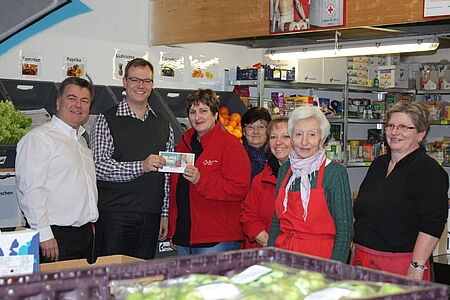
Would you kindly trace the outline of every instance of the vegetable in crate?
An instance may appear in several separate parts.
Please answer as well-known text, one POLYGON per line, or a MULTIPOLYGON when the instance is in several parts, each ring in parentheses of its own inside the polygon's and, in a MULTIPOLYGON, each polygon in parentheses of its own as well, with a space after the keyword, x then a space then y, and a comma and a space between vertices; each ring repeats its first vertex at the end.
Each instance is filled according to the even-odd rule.
MULTIPOLYGON (((300 270, 273 263, 265 264, 251 266, 242 272, 233 276, 230 280, 239 286, 240 290, 247 295, 244 299, 253 299, 257 296, 253 295, 256 291, 266 293, 266 295, 274 294, 286 300, 300 300, 310 293, 321 288, 325 287, 328 282, 324 275, 319 273, 305 270, 300 270)), ((272 299, 266 297, 260 299, 272 299)))
POLYGON ((375 282, 357 281, 338 281, 328 285, 323 289, 310 294, 305 300, 332 300, 355 299, 399 293, 405 292, 411 289, 413 287, 403 287, 399 285, 388 283, 375 282))
POLYGON ((149 284, 144 286, 141 292, 133 293, 127 296, 126 300, 145 300, 149 299, 156 300, 200 300, 237 299, 239 292, 238 288, 226 277, 215 275, 192 274, 190 275, 149 284))
POLYGON ((20 111, 16 110, 12 102, 7 100, 3 100, 5 101, 0 101, 0 144, 3 145, 17 144, 20 139, 29 131, 32 120, 21 113, 20 111))

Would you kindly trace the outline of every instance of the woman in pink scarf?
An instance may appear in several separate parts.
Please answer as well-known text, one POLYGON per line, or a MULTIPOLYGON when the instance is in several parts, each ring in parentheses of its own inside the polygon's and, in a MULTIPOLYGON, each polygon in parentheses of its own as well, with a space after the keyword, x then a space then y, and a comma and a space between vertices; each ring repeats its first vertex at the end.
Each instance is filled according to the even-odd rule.
POLYGON ((269 238, 269 245, 306 254, 347 262, 353 232, 352 225, 352 204, 347 171, 343 165, 326 159, 323 145, 330 133, 330 124, 318 107, 310 105, 305 105, 294 110, 288 121, 288 130, 294 150, 289 154, 289 161, 280 168, 277 183, 277 197, 275 205, 275 213, 269 238))

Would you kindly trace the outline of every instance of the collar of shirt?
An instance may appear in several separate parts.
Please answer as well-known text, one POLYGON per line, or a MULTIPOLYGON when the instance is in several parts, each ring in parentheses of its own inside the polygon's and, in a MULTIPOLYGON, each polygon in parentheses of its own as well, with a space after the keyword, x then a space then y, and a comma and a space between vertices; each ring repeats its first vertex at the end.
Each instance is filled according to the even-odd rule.
POLYGON ((79 139, 85 131, 84 127, 80 126, 78 131, 60 119, 55 115, 53 115, 51 122, 65 134, 70 137, 74 138, 79 139))
MULTIPOLYGON (((116 114, 116 116, 129 116, 135 118, 137 118, 136 114, 131 110, 126 100, 126 98, 125 98, 119 103, 118 108, 116 114)), ((144 121, 148 116, 149 112, 151 112, 155 117, 156 115, 156 114, 151 108, 147 102, 147 110, 145 114, 144 115, 144 121)))
MULTIPOLYGON (((425 151, 424 147, 420 146, 419 148, 413 151, 401 159, 396 165, 400 165, 407 164, 411 161, 415 159, 420 153, 424 153, 425 151)), ((388 166, 391 159, 391 152, 390 152, 386 155, 381 157, 382 160, 386 167, 388 166)))

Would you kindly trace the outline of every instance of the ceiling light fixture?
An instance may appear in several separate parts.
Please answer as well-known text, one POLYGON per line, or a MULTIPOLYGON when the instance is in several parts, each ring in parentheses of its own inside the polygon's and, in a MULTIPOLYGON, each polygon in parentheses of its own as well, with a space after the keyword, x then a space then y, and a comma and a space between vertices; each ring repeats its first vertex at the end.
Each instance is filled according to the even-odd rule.
POLYGON ((305 45, 294 47, 266 50, 266 57, 271 60, 285 60, 302 59, 315 58, 338 57, 372 55, 398 53, 430 51, 438 49, 439 44, 439 39, 435 36, 418 36, 414 37, 391 38, 372 40, 345 42, 339 42, 336 37, 335 43, 310 45, 305 45))

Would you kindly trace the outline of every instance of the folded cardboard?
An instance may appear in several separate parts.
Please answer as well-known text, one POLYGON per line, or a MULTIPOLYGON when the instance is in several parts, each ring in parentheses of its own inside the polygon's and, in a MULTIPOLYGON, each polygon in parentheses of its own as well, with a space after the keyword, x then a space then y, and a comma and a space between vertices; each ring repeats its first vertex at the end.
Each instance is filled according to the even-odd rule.
POLYGON ((4 276, 23 275, 30 274, 39 270, 39 232, 35 230, 19 228, 15 231, 1 232, 0 235, 0 277, 4 276))
POLYGON ((40 272, 49 272, 73 269, 88 268, 97 267, 116 264, 129 263, 143 261, 143 259, 136 258, 128 256, 122 255, 113 255, 107 256, 99 257, 94 264, 89 264, 86 259, 82 259, 62 261, 58 262, 41 264, 40 267, 40 272))

